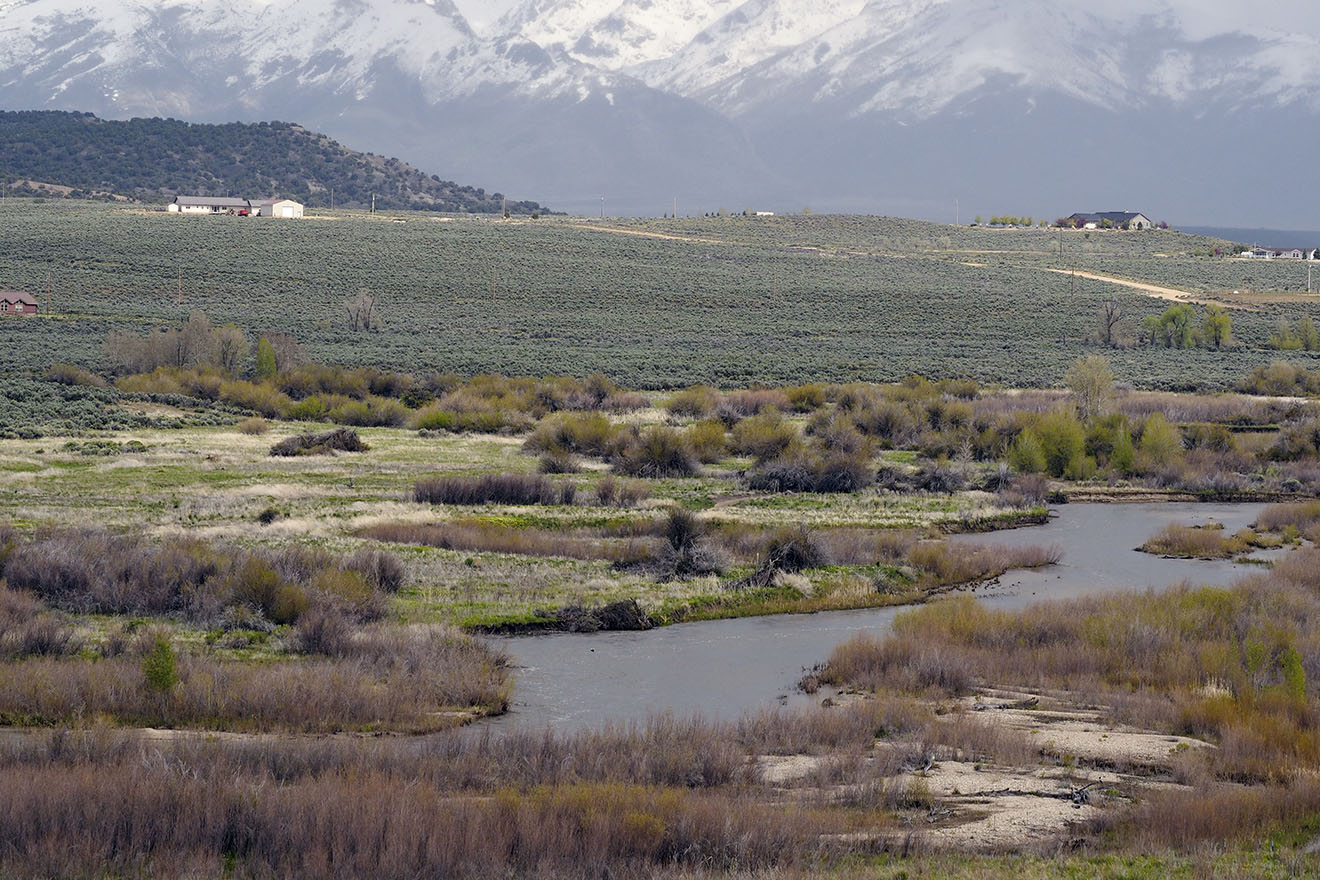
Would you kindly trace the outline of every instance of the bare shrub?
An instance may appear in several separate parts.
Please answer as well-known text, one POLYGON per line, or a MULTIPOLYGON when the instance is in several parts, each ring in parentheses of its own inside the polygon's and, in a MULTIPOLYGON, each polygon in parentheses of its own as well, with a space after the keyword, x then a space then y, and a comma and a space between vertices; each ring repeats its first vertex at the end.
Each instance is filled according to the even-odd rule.
POLYGON ((523 446, 527 451, 547 453, 566 452, 598 457, 604 457, 617 437, 621 429, 600 413, 592 412, 554 413, 540 420, 523 446))
POLYGON ((110 385, 104 378, 75 365, 66 363, 55 363, 48 368, 45 374, 45 380, 71 386, 80 386, 100 388, 106 388, 110 385))
POLYGON ((259 417, 251 417, 239 421, 235 426, 236 430, 241 433, 254 436, 264 434, 269 431, 270 427, 269 423, 265 418, 259 417))
POLYGON ((686 477, 695 475, 699 469, 696 459, 682 434, 677 430, 664 426, 654 425, 646 428, 629 438, 612 460, 613 467, 617 472, 633 476, 651 478, 686 477))
POLYGON ((777 409, 770 409, 750 418, 743 419, 734 425, 731 433, 730 448, 738 454, 751 456, 760 461, 768 461, 778 456, 800 437, 796 426, 785 420, 777 409))
POLYGON ((351 555, 344 564, 347 569, 361 573, 373 588, 383 593, 397 593, 404 585, 406 578, 406 569, 397 556, 384 550, 364 548, 351 555))
MULTIPOLYGON (((313 732, 381 728, 407 732, 443 729, 453 722, 439 710, 458 706, 502 709, 508 696, 503 660, 470 639, 445 629, 429 634, 344 640, 342 629, 325 617, 311 617, 301 633, 309 647, 338 654, 328 658, 311 657, 260 664, 234 663, 180 650, 176 660, 177 684, 165 699, 143 686, 142 660, 131 653, 95 661, 33 658, 21 664, 0 664, 0 706, 17 718, 40 719, 47 724, 70 723, 86 715, 103 715, 131 725, 210 727, 229 729, 313 732)), ((157 645, 162 633, 150 627, 138 633, 138 645, 157 645)))
POLYGON ((664 534, 666 545, 658 560, 663 577, 683 577, 722 573, 726 564, 714 546, 706 539, 704 523, 689 511, 676 507, 665 521, 664 534))
POLYGON ((542 454, 538 460, 538 472, 545 474, 569 474, 581 472, 581 464, 578 458, 571 453, 563 450, 557 450, 542 454))
POLYGON ((720 418, 727 422, 754 416, 771 409, 781 412, 789 410, 792 406, 787 393, 781 389, 755 389, 733 392, 725 395, 717 407, 720 418))
POLYGON ((673 393, 664 404, 665 408, 673 415, 682 417, 705 418, 713 414, 720 399, 719 393, 713 389, 706 386, 693 386, 673 393))
POLYGON ((0 580, 0 658, 20 658, 34 656, 60 656, 78 653, 83 643, 69 622, 45 607, 36 596, 30 593, 10 589, 0 580))
POLYGON ((313 608, 299 617, 295 630, 294 637, 299 651, 306 654, 314 654, 332 657, 341 657, 348 653, 352 640, 352 625, 349 619, 341 612, 327 605, 322 605, 313 608))
POLYGON ((277 443, 271 448, 270 456, 285 457, 315 455, 332 455, 338 452, 349 452, 353 453, 367 451, 370 447, 359 438, 357 432, 349 428, 341 428, 324 433, 310 433, 287 438, 277 443))
POLYGON ((815 533, 804 526, 780 528, 769 535, 761 549, 762 564, 760 568, 793 573, 830 564, 831 561, 824 546, 817 539, 815 533))

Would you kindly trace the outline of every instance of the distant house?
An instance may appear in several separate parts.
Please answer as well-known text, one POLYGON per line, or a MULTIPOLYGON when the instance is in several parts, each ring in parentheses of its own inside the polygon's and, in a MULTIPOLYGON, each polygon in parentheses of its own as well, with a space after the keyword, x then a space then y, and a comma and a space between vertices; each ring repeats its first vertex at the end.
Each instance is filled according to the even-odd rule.
POLYGON ((32 315, 38 314, 38 304, 36 298, 26 293, 14 291, 0 291, 0 315, 9 315, 13 314, 32 315))
POLYGON ((1271 260, 1275 259, 1312 260, 1316 259, 1317 251, 1298 248, 1288 248, 1282 249, 1274 248, 1254 247, 1241 253, 1242 257, 1250 259, 1260 259, 1271 260))
POLYGON ((180 195, 166 208, 170 212, 188 214, 250 214, 252 210, 252 204, 249 200, 234 198, 187 196, 180 195))
POLYGON ((271 199, 254 203, 255 214, 264 217, 299 218, 304 217, 304 205, 288 199, 271 199))
POLYGON ((1112 228, 1134 230, 1148 230, 1154 227, 1152 221, 1143 214, 1130 212, 1100 212, 1096 213, 1077 213, 1066 218, 1074 228, 1093 229, 1112 228))

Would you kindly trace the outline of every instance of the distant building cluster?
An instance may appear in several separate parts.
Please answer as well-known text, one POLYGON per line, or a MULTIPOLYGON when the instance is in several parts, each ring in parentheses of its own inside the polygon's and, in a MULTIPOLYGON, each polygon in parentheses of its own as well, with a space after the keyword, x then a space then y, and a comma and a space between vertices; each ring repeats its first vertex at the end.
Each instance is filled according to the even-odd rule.
POLYGON ((1276 248, 1255 247, 1241 252, 1240 256, 1244 258, 1269 260, 1280 259, 1312 261, 1320 257, 1320 250, 1316 249, 1309 250, 1301 248, 1276 248))
POLYGON ((288 199, 273 199, 254 201, 246 199, 222 197, 190 196, 179 195, 167 208, 170 213, 275 217, 284 218, 302 218, 304 214, 304 205, 288 199))
POLYGON ((1067 224, 1077 229, 1103 229, 1148 230, 1154 227, 1152 221, 1143 214, 1138 212, 1098 212, 1096 213, 1075 213, 1066 218, 1067 224))

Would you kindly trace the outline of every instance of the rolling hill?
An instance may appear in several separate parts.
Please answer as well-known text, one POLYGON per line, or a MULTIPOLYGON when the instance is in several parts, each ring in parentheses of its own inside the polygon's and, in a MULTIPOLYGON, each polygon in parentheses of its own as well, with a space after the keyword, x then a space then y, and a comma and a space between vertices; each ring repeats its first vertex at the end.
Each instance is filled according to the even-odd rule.
MULTIPOLYGON (((89 113, 49 111, 0 112, 0 174, 12 191, 92 197, 127 197, 144 201, 166 201, 180 193, 217 196, 288 197, 316 207, 361 208, 371 205, 373 193, 377 209, 420 209, 451 212, 496 213, 506 209, 503 194, 443 180, 393 158, 351 150, 327 136, 287 122, 192 124, 171 119, 137 118, 125 121, 102 120, 89 113)), ((535 201, 507 200, 510 213, 529 214, 543 209, 535 201)))

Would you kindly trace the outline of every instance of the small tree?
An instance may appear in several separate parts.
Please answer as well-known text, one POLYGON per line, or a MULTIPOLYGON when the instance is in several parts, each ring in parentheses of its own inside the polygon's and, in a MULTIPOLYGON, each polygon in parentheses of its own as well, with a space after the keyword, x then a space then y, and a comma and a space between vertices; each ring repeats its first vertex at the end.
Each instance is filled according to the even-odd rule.
POLYGON ((1226 310, 1217 305, 1210 305, 1207 310, 1202 322, 1201 336, 1205 344, 1218 349, 1232 344, 1232 324, 1231 319, 1226 310))
POLYGON ((170 694, 179 684, 175 652, 169 638, 164 635, 158 635, 153 645, 142 661, 142 670, 146 686, 149 691, 164 696, 170 694))
POLYGON ((1162 413, 1156 412, 1148 417, 1144 425, 1140 442, 1137 451, 1137 469, 1142 472, 1148 472, 1159 467, 1172 465, 1181 459, 1184 449, 1181 433, 1175 425, 1170 424, 1162 413))
POLYGON ((1303 349, 1309 351, 1315 351, 1320 350, 1320 335, 1310 315, 1304 315, 1299 323, 1298 332, 1298 337, 1303 349))
POLYGON ((1106 401, 1112 396, 1114 377, 1107 359, 1101 355, 1092 355, 1078 359, 1069 369, 1065 378, 1066 384, 1074 394, 1078 416, 1083 422, 1088 422, 1102 413, 1106 401))
POLYGON ((1122 306, 1117 297, 1112 296, 1102 304, 1099 319, 1101 341, 1108 347, 1116 347, 1121 336, 1121 323, 1124 317, 1122 306))
POLYGON ((1040 473, 1046 469, 1046 463, 1045 456, 1039 441, 1032 430, 1028 428, 1020 433, 1010 449, 1008 458, 1010 466, 1019 473, 1028 474, 1040 473))
POLYGON ((214 330, 216 356, 219 366, 232 376, 237 376, 249 352, 249 346, 246 336, 240 328, 232 323, 228 323, 214 330))
POLYGON ((354 299, 345 303, 350 329, 354 331, 376 329, 378 325, 376 312, 377 306, 377 299, 375 295, 365 288, 360 288, 354 299))
POLYGON ((1302 341, 1294 332, 1288 321, 1281 317, 1278 321, 1275 331, 1268 340, 1267 345, 1271 348, 1278 350, 1297 350, 1303 347, 1302 341))
POLYGON ((271 379, 276 375, 277 371, 276 355, 272 343, 265 335, 259 339, 256 351, 255 373, 257 380, 271 379))
POLYGON ((1035 427, 1035 434, 1039 441, 1047 472, 1053 477, 1061 477, 1083 471, 1079 461, 1085 458, 1085 431, 1076 416, 1065 408, 1059 408, 1043 415, 1035 427))
POLYGON ((1195 347, 1197 340, 1197 333, 1193 323, 1195 316, 1195 311, 1189 304, 1181 303, 1169 307, 1159 318, 1157 324, 1159 337, 1167 348, 1188 348, 1195 347))

